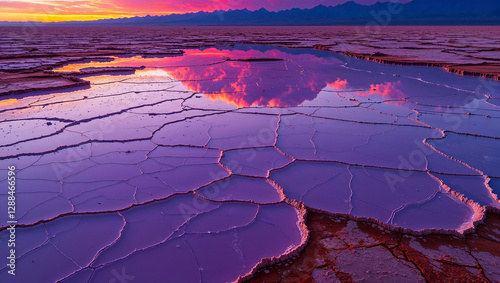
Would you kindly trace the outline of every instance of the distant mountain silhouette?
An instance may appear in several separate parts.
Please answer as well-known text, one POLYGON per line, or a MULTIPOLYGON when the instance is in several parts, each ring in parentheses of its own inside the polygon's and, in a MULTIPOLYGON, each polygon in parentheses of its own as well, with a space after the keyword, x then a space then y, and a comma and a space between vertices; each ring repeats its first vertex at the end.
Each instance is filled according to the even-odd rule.
MULTIPOLYGON (((378 2, 370 6, 358 4, 352 1, 332 7, 320 5, 310 9, 300 9, 296 8, 277 12, 268 11, 264 8, 254 11, 250 11, 246 9, 237 10, 176 14, 161 16, 151 16, 115 19, 109 19, 92 21, 48 23, 52 26, 73 26, 77 25, 92 26, 145 25, 190 26, 249 26, 268 25, 272 26, 283 25, 362 25, 375 22, 384 25, 500 25, 500 0, 414 0, 405 4, 390 4, 386 2, 378 2)), ((16 23, 0 22, 0 25, 13 25, 16 23)))

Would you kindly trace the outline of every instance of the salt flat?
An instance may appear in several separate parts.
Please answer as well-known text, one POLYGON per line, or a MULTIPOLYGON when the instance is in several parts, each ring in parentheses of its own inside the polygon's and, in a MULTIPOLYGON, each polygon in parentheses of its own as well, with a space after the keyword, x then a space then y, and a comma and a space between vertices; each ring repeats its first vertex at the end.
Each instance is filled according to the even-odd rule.
MULTIPOLYGON (((7 165, 16 164, 18 181, 19 266, 30 266, 30 271, 18 275, 24 280, 41 277, 43 281, 90 282, 109 281, 115 272, 125 272, 140 282, 158 282, 165 278, 187 282, 222 282, 249 279, 258 267, 296 256, 307 245, 310 232, 306 216, 307 210, 338 218, 351 234, 355 220, 373 222, 384 231, 424 239, 426 234, 437 233, 450 237, 473 233, 486 216, 497 219, 500 171, 498 171, 500 82, 491 79, 453 74, 437 67, 386 65, 306 47, 323 43, 327 35, 295 40, 278 32, 272 41, 261 42, 258 31, 234 37, 235 28, 202 37, 203 28, 193 30, 192 42, 174 37, 161 35, 161 29, 152 28, 146 40, 122 38, 115 31, 94 29, 94 37, 84 36, 59 43, 41 38, 36 51, 18 52, 21 47, 34 45, 33 41, 4 51, 2 71, 41 73, 73 79, 75 86, 49 86, 41 90, 34 85, 8 92, 0 107, 2 139, 0 147, 1 171, 6 172, 7 165), (58 272, 47 273, 46 259, 59 266, 58 272), (98 33, 109 32, 110 39, 96 39, 98 33)), ((477 245, 470 263, 455 263, 468 267, 472 277, 498 281, 498 268, 492 263, 500 256, 494 230, 489 232, 487 248, 477 245)), ((383 249, 350 253, 356 243, 342 247, 336 257, 356 259, 365 256, 385 257, 410 267, 401 270, 403 275, 422 274, 416 267, 383 249)), ((497 33, 487 34, 478 49, 489 48, 497 33)), ((359 268, 337 267, 355 278, 359 268)), ((433 44, 442 48, 447 45, 436 35, 433 44)), ((1 269, 0 278, 8 276, 6 268, 1 269)), ((460 63, 456 54, 448 63, 460 63)), ((431 60, 427 52, 419 60, 431 60)), ((7 173, 1 177, 5 186, 7 173)), ((422 248, 423 256, 432 259, 422 248)), ((34 76, 44 82, 45 76, 34 76)), ((437 249, 447 245, 444 240, 437 249)), ((7 215, 0 216, 5 224, 7 215)), ((413 241, 409 245, 419 250, 413 241)))

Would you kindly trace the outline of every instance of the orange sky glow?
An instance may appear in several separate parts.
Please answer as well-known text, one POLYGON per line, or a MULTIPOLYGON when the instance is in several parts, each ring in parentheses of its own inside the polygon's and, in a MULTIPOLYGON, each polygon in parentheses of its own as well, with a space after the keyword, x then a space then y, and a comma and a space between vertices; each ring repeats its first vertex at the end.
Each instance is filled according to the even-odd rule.
POLYGON ((85 21, 103 19, 132 17, 136 16, 157 15, 165 15, 175 13, 185 13, 198 11, 197 7, 193 6, 193 10, 188 9, 189 5, 185 6, 180 9, 171 8, 172 1, 129 1, 107 0, 76 0, 72 1, 66 0, 7 0, 5 1, 0 1, 0 21, 25 21, 48 22, 71 21, 85 21))
MULTIPOLYGON (((152 15, 166 15, 174 13, 185 13, 203 11, 211 12, 217 10, 241 9, 246 8, 253 11, 262 8, 272 11, 277 11, 294 8, 311 8, 318 5, 334 6, 349 1, 347 0, 310 0, 306 1, 300 0, 213 0, 209 1, 205 0, 92 0, 0 0, 0 21, 28 21, 45 22, 68 21, 84 21, 101 19, 118 18, 152 15)), ((380 0, 354 0, 361 4, 372 4, 380 0)), ((406 2, 410 0, 400 0, 406 2)))

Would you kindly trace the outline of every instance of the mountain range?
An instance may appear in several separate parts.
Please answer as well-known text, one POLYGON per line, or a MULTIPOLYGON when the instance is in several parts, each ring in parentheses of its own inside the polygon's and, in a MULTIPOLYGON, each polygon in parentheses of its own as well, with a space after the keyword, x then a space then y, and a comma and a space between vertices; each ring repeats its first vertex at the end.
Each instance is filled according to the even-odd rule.
MULTIPOLYGON (((310 9, 292 9, 274 12, 262 8, 253 12, 247 9, 209 12, 199 12, 193 13, 138 17, 115 19, 107 19, 91 21, 79 21, 52 23, 45 24, 51 26, 109 26, 132 25, 187 26, 250 26, 325 25, 363 25, 373 21, 381 25, 500 25, 500 0, 495 0, 414 0, 405 4, 386 2, 378 2, 372 5, 362 5, 352 1, 332 7, 320 5, 310 9)), ((8 22, 0 22, 0 25, 15 25, 20 23, 8 22)))

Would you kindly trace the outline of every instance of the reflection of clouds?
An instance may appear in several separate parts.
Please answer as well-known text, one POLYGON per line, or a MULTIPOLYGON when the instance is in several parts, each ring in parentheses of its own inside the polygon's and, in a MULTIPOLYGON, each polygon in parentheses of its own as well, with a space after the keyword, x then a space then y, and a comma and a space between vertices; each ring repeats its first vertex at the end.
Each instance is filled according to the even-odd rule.
MULTIPOLYGON (((87 67, 138 67, 145 66, 145 69, 136 71, 136 75, 140 77, 167 77, 179 81, 190 91, 202 93, 211 100, 220 100, 238 107, 262 106, 269 107, 287 107, 300 105, 307 100, 314 100, 320 91, 327 86, 336 91, 344 90, 353 91, 366 88, 366 84, 357 82, 354 78, 350 83, 347 79, 336 76, 336 69, 330 68, 339 64, 337 59, 330 57, 323 58, 310 54, 291 54, 276 49, 261 51, 253 49, 243 50, 207 48, 208 49, 187 49, 183 56, 170 56, 158 58, 144 58, 140 56, 128 57, 116 57, 110 62, 95 62, 71 64, 60 68, 55 71, 75 71, 87 67), (244 59, 257 59, 276 58, 283 59, 283 61, 265 61, 246 60, 244 59)), ((400 89, 400 81, 375 84, 370 84, 370 90, 352 93, 358 96, 367 96, 376 95, 396 98, 400 98, 404 96, 400 89)))
MULTIPOLYGON (((90 67, 137 67, 146 66, 146 69, 136 71, 137 76, 169 77, 180 81, 188 90, 203 93, 211 100, 221 100, 239 107, 260 106, 277 107, 298 106, 306 100, 313 100, 330 79, 331 74, 320 70, 318 66, 322 64, 338 64, 337 60, 330 58, 320 58, 310 54, 290 54, 276 49, 263 51, 251 49, 247 50, 219 50, 215 48, 201 49, 187 49, 183 56, 178 56, 158 58, 144 58, 140 56, 128 57, 113 57, 114 61, 106 62, 93 62, 70 64, 56 69, 53 71, 71 72, 90 67), (253 59, 255 58, 281 58, 285 61, 231 61, 239 59, 253 59), (289 63, 295 60, 300 62, 300 68, 296 67, 297 63, 289 63), (309 71, 304 73, 302 68, 309 71)), ((348 83, 339 79, 337 83, 341 85, 348 83)))
POLYGON ((335 89, 340 90, 346 89, 348 84, 346 79, 342 80, 339 78, 337 78, 337 80, 335 82, 327 83, 328 86, 335 89))
MULTIPOLYGON (((191 91, 200 92, 204 93, 210 99, 215 100, 219 99, 240 107, 251 106, 255 102, 248 102, 244 100, 247 92, 247 84, 246 80, 251 73, 249 63, 239 64, 234 64, 234 62, 226 62, 230 64, 223 63, 211 66, 201 67, 188 67, 176 68, 168 73, 175 79, 178 80, 191 91)), ((222 54, 208 54, 208 56, 219 56, 222 54)))
POLYGON ((396 81, 398 82, 389 82, 378 84, 371 84, 370 86, 370 90, 367 92, 357 92, 356 95, 364 97, 374 95, 379 95, 384 97, 399 98, 403 98, 404 94, 399 89, 401 84, 400 81, 396 81))
MULTIPOLYGON (((377 95, 384 97, 399 98, 403 98, 404 96, 403 92, 400 90, 401 86, 401 81, 395 82, 388 82, 377 84, 370 84, 370 89, 367 91, 361 91, 353 92, 354 95, 362 97, 377 95)), ((348 83, 346 79, 343 80, 337 77, 337 80, 333 82, 327 83, 329 87, 335 90, 343 90, 347 89, 348 83)), ((352 90, 352 87, 348 88, 352 90)))
POLYGON ((256 50, 218 50, 214 48, 202 50, 187 50, 183 61, 191 66, 169 69, 170 76, 179 81, 191 91, 202 92, 211 100, 221 100, 239 107, 261 106, 276 107, 297 106, 305 101, 314 99, 317 95, 316 89, 321 89, 325 86, 326 74, 318 75, 318 72, 310 72, 306 75, 302 74, 300 69, 288 69, 283 61, 263 62, 226 61, 219 64, 208 64, 193 65, 190 61, 193 55, 198 58, 200 54, 209 62, 214 62, 223 58, 239 59, 258 58, 281 58, 291 60, 300 58, 312 63, 325 60, 309 54, 293 55, 277 50, 260 51, 256 50))

